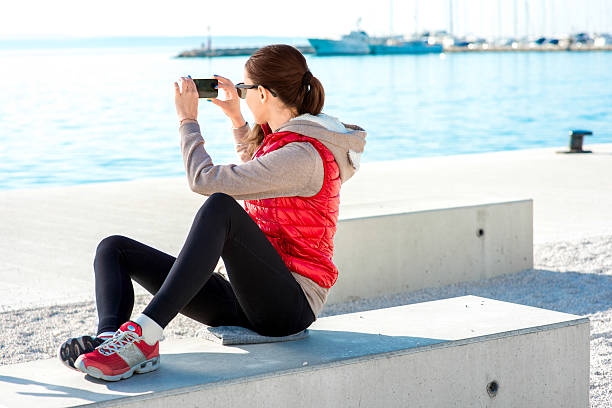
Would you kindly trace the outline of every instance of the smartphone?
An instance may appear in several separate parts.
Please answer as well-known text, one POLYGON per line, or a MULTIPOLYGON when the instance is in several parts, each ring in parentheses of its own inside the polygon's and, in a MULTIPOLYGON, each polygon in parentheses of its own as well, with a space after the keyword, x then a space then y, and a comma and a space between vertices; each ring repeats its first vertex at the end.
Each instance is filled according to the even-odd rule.
POLYGON ((193 79, 196 86, 198 92, 199 98, 217 98, 218 94, 218 89, 214 88, 219 84, 217 79, 206 78, 208 79, 193 79))

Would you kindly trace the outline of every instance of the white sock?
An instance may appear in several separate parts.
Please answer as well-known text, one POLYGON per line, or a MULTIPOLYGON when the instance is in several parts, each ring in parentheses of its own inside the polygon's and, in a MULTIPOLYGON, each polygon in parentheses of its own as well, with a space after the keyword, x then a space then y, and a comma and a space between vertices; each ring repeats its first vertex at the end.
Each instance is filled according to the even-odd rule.
POLYGON ((142 330, 142 336, 145 342, 150 345, 154 345, 158 341, 161 339, 163 332, 163 328, 156 322, 152 319, 146 315, 141 313, 136 318, 132 320, 141 326, 142 330))
POLYGON ((109 338, 114 336, 115 332, 103 332, 99 334, 95 337, 102 338, 109 338))

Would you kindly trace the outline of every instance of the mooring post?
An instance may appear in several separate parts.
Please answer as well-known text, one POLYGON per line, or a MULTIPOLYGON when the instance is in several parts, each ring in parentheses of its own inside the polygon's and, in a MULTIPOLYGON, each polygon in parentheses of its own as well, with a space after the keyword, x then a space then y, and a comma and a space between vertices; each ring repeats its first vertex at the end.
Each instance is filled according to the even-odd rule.
POLYGON ((584 136, 589 136, 593 134, 593 131, 583 130, 571 130, 569 133, 570 137, 569 144, 569 151, 562 151, 557 153, 593 153, 589 150, 583 150, 582 145, 583 147, 583 142, 584 136))

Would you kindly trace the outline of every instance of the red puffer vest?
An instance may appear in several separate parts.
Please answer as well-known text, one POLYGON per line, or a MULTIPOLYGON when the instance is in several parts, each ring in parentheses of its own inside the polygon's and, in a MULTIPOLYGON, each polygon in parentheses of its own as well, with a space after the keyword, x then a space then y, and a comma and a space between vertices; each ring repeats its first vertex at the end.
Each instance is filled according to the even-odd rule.
POLYGON ((265 155, 291 142, 309 142, 315 147, 323 160, 325 173, 322 189, 314 197, 283 197, 255 200, 245 200, 245 209, 262 230, 282 258, 289 270, 309 278, 322 287, 329 288, 336 282, 338 271, 332 261, 334 236, 339 212, 339 195, 341 184, 339 169, 332 153, 318 140, 292 132, 272 133, 268 125, 264 123, 262 127, 265 136, 262 144, 255 153, 253 158, 265 155))

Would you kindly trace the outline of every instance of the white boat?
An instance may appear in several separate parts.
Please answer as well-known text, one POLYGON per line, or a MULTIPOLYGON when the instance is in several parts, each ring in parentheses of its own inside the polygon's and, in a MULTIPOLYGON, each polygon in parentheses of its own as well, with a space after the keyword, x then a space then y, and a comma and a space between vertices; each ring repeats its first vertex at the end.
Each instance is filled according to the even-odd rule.
POLYGON ((347 35, 343 35, 340 40, 322 39, 309 38, 308 40, 317 55, 359 55, 370 54, 369 37, 364 31, 358 30, 356 31, 352 31, 347 35))
POLYGON ((612 45, 612 35, 608 34, 602 34, 600 35, 595 37, 593 43, 595 47, 603 47, 612 45))

